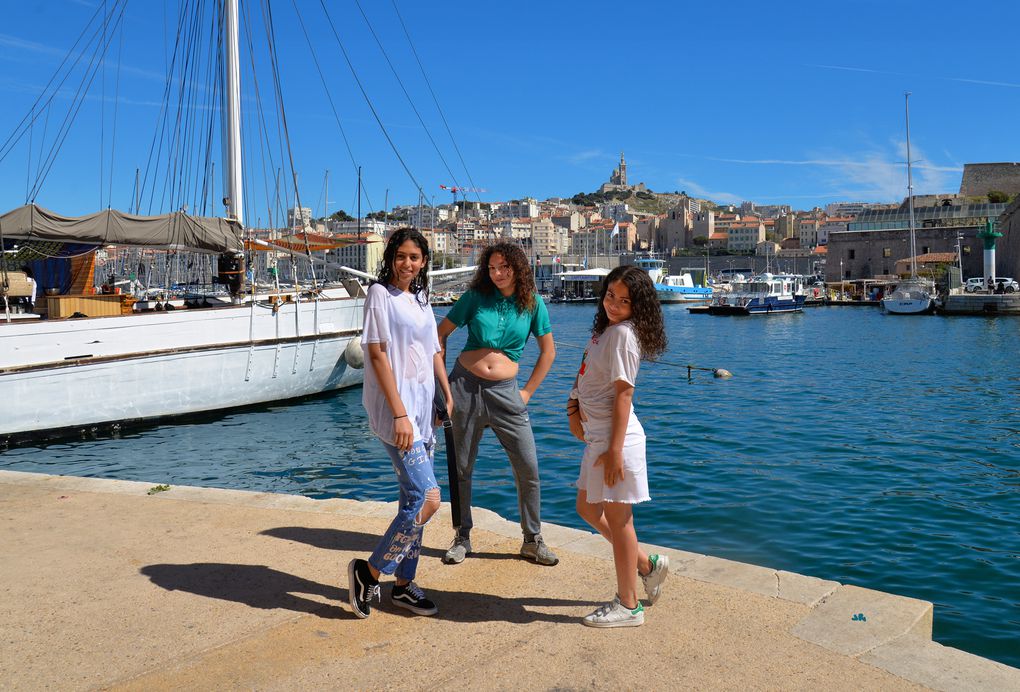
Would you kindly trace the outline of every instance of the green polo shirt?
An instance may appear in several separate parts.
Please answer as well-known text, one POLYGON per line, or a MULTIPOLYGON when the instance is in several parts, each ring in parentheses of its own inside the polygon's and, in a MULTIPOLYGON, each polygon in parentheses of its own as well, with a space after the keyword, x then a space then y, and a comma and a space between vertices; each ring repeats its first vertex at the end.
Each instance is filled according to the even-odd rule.
POLYGON ((518 362, 530 333, 539 337, 552 332, 547 308, 540 296, 535 296, 535 308, 529 312, 518 311, 515 296, 504 297, 498 290, 487 296, 471 288, 459 298, 446 317, 458 327, 467 324, 468 336, 464 351, 491 349, 502 351, 511 361, 518 362))

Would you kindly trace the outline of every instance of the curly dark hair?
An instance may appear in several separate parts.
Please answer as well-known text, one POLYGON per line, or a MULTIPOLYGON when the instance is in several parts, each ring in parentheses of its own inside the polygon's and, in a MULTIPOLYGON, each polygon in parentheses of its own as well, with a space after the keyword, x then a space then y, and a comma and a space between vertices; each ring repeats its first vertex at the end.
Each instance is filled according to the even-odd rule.
POLYGON ((592 330, 592 336, 601 335, 610 324, 603 302, 610 284, 620 281, 628 288, 631 302, 631 322, 638 339, 643 359, 655 360, 667 349, 668 339, 665 331, 661 308, 654 285, 647 272, 633 265, 620 265, 611 271, 602 283, 592 330))
POLYGON ((502 242, 486 247, 479 259, 477 269, 469 287, 485 295, 491 295, 497 290, 489 274, 489 262, 492 255, 497 253, 501 254, 512 270, 515 283, 515 295, 518 312, 530 312, 535 309, 537 291, 532 268, 528 259, 522 248, 518 245, 506 242, 502 242))
POLYGON ((417 276, 412 279, 409 289, 423 305, 428 302, 429 286, 428 272, 431 256, 427 240, 417 229, 405 227, 394 230, 387 243, 384 253, 383 261, 378 273, 378 282, 387 285, 392 283, 394 275, 393 267, 397 249, 405 242, 410 240, 416 243, 422 252, 424 263, 417 276))

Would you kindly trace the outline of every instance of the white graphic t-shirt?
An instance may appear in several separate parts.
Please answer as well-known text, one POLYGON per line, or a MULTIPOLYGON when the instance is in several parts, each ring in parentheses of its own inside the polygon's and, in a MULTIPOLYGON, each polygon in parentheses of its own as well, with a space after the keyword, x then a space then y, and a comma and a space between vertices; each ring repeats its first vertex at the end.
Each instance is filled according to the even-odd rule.
MULTIPOLYGON (((585 351, 578 375, 576 393, 585 416, 592 424, 607 423, 612 419, 613 404, 616 394, 615 384, 618 379, 635 386, 640 363, 641 352, 637 337, 630 322, 625 321, 608 327, 601 335, 592 337, 585 351)), ((630 417, 635 417, 632 405, 630 417)))
MULTIPOLYGON (((397 389, 413 427, 415 440, 431 441, 433 437, 433 400, 435 388, 433 356, 440 351, 436 322, 431 305, 420 305, 415 294, 406 293, 393 286, 374 283, 368 290, 364 310, 363 344, 378 343, 386 344, 386 351, 396 382, 397 389)), ((363 401, 372 430, 382 441, 392 445, 394 438, 394 413, 389 406, 370 361, 366 356, 363 401)))

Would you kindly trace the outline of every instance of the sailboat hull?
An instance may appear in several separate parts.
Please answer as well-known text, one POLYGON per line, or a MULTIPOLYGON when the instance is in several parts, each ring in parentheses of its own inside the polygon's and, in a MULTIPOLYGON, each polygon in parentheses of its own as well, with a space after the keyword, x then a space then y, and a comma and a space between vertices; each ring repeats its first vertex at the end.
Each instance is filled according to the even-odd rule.
POLYGON ((933 312, 935 304, 935 297, 932 285, 926 281, 914 278, 901 282, 892 292, 882 299, 881 304, 886 313, 901 315, 920 314, 927 314, 933 312))
POLYGON ((899 299, 893 297, 882 300, 881 304, 884 310, 891 314, 909 315, 910 314, 928 314, 934 311, 934 300, 930 298, 916 299, 899 299))
POLYGON ((164 418, 295 398, 361 384, 364 375, 359 362, 348 363, 348 345, 360 336, 363 298, 341 299, 259 305, 244 305, 202 310, 183 310, 116 317, 3 324, 0 328, 0 438, 15 439, 50 436, 55 432, 121 422, 164 418))

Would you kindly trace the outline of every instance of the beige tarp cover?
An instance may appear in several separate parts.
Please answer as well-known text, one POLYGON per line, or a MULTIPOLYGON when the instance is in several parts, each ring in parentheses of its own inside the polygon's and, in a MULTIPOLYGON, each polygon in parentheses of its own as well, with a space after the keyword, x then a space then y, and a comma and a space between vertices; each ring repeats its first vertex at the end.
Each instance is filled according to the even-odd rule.
POLYGON ((158 216, 135 216, 112 210, 107 210, 81 217, 69 217, 61 216, 35 205, 25 205, 0 216, 0 231, 4 239, 35 240, 54 242, 106 245, 123 245, 170 249, 185 249, 209 252, 237 251, 242 249, 239 224, 225 219, 190 216, 182 212, 158 216))

